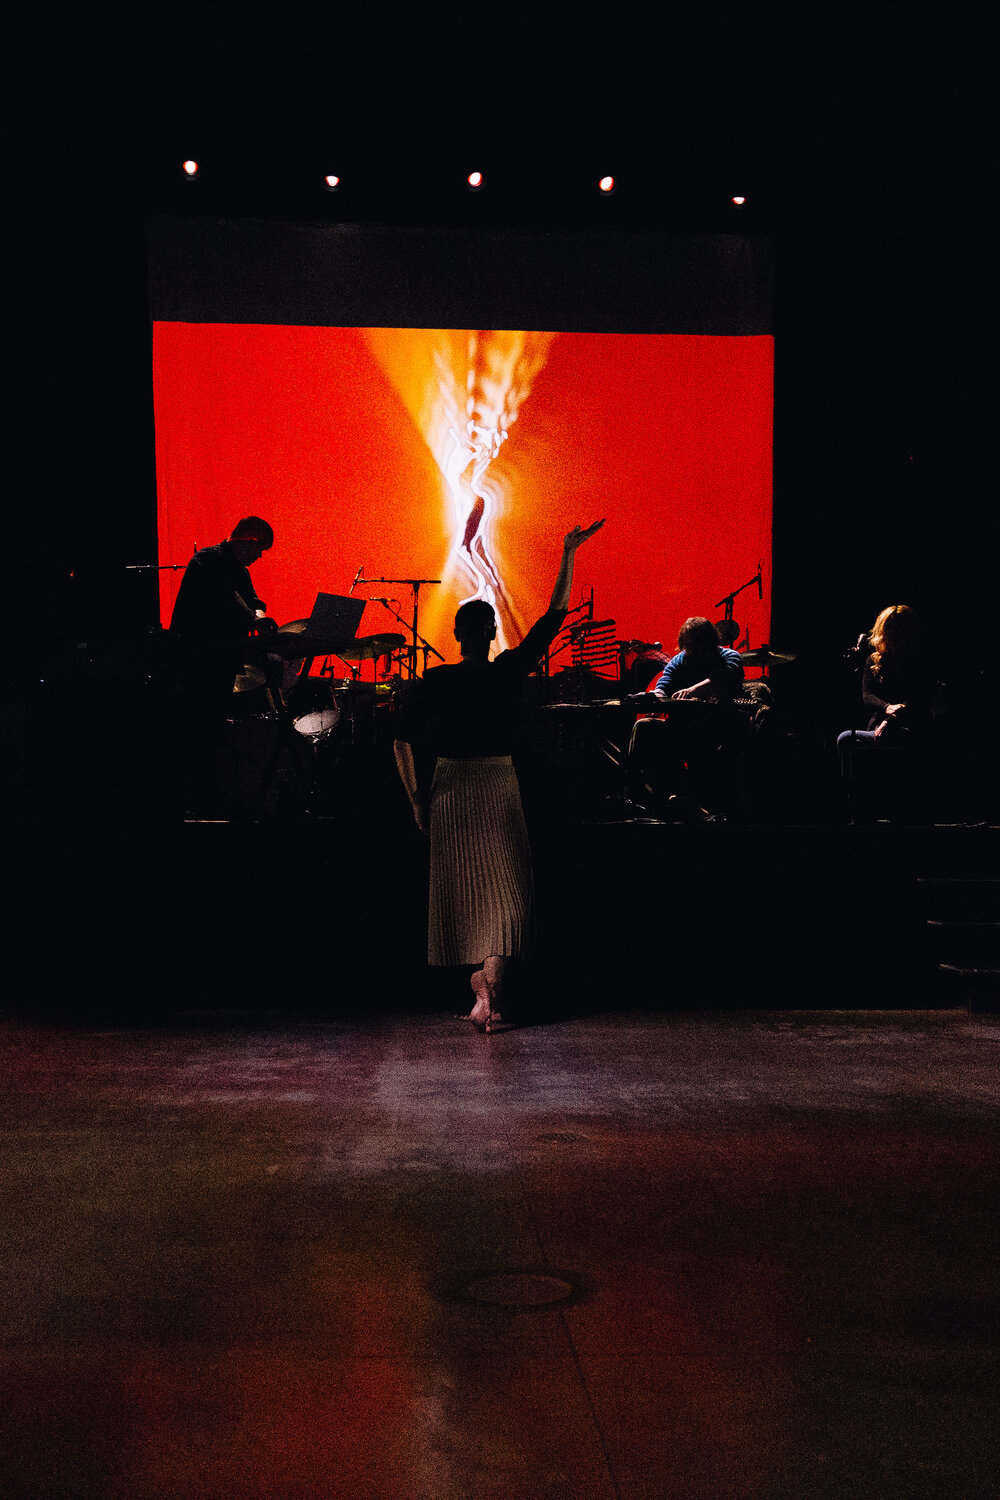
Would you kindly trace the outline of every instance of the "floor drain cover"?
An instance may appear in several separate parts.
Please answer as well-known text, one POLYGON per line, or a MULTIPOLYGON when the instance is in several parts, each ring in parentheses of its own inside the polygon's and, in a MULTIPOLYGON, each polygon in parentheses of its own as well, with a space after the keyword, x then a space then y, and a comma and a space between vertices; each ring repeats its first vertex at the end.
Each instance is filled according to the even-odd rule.
POLYGON ((541 1274, 521 1273, 491 1275, 479 1278, 466 1285, 466 1296, 475 1302, 504 1307, 539 1307, 567 1300, 575 1292, 572 1284, 560 1278, 541 1274))

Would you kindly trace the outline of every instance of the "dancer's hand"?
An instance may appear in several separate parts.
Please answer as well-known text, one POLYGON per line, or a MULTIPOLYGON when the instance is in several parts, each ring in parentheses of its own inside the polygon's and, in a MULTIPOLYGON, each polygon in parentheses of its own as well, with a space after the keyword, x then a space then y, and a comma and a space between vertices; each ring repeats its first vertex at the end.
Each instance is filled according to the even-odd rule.
POLYGON ((579 546, 604 525, 603 519, 584 529, 577 524, 565 535, 562 554, 548 610, 565 612, 568 608, 574 570, 575 554, 579 546))
POLYGON ((426 805, 421 799, 414 799, 411 803, 416 825, 420 832, 429 836, 429 823, 426 805))
POLYGON ((574 526, 566 535, 564 539, 564 552, 568 554, 574 553, 581 544, 598 531, 605 523, 603 518, 585 529, 578 525, 574 526))

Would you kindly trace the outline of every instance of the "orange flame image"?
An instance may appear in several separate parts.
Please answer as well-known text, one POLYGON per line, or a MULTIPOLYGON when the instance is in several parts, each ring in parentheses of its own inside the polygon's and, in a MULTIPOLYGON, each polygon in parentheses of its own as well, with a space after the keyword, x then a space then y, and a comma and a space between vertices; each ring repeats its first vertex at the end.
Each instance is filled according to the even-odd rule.
MULTIPOLYGON (((506 582, 500 520, 516 501, 510 474, 495 463, 557 335, 553 333, 520 331, 368 329, 365 341, 420 431, 444 480, 445 531, 451 542, 442 564, 443 598, 483 598, 494 606, 498 619, 497 650, 519 639, 523 631, 506 582)), ((430 630, 445 626, 432 602, 425 617, 430 630)))

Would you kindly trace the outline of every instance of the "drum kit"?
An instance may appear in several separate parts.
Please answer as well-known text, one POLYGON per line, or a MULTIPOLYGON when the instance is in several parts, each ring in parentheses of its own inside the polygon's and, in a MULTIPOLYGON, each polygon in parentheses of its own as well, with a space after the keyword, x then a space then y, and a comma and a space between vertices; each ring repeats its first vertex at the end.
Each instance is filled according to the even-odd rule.
POLYGON ((400 633, 383 633, 341 640, 314 637, 308 633, 309 620, 305 619, 287 623, 262 639, 265 651, 282 659, 282 693, 293 710, 292 724, 296 732, 315 745, 323 743, 342 720, 351 726, 353 739, 362 716, 369 717, 376 706, 392 701, 397 680, 364 684, 360 676, 362 663, 384 657, 390 660, 405 646, 405 638, 400 633), (314 660, 319 656, 336 657, 348 666, 352 675, 337 679, 328 671, 316 679, 310 675, 314 660))
POLYGON ((377 709, 392 705, 398 680, 363 682, 360 675, 363 662, 395 657, 407 645, 403 634, 388 633, 334 640, 308 634, 309 620, 296 620, 250 639, 244 662, 235 675, 229 724, 231 755, 242 771, 229 782, 248 812, 260 811, 276 797, 279 782, 293 781, 297 802, 315 803, 323 772, 340 741, 347 747, 375 737, 377 709), (335 679, 327 661, 322 675, 310 675, 317 657, 337 658, 349 668, 350 676, 335 679))

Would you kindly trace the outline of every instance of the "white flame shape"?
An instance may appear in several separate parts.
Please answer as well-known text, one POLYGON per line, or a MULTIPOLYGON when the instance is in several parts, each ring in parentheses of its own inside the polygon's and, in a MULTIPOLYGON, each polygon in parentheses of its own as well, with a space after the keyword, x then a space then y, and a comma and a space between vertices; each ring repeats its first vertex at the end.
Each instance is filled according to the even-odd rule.
MULTIPOLYGON (((447 555, 439 567, 444 586, 438 599, 486 598, 498 612, 498 644, 502 650, 508 635, 520 636, 510 599, 512 589, 502 580, 498 549, 497 522, 504 512, 524 499, 511 493, 512 472, 508 465, 494 466, 557 334, 519 331, 368 328, 363 333, 364 340, 425 441, 444 482, 445 534, 450 538, 447 555)), ((431 618, 438 603, 430 604, 431 618)))
POLYGON ((505 647, 505 625, 510 623, 508 595, 496 560, 493 531, 507 499, 501 483, 487 472, 507 439, 535 379, 545 362, 554 333, 517 331, 470 331, 467 337, 463 391, 455 361, 449 361, 440 350, 434 352, 439 395, 446 421, 438 427, 432 450, 447 484, 451 506, 450 531, 453 539, 445 569, 457 577, 465 599, 484 599, 496 608, 498 619, 498 648, 505 647))

